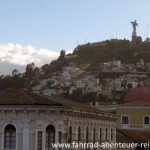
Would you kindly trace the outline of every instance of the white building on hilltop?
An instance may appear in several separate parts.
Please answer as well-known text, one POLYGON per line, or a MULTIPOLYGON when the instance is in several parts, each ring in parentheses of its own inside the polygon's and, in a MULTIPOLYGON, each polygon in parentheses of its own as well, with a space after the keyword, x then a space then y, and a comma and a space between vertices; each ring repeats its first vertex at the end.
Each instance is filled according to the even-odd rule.
MULTIPOLYGON (((102 142, 106 141, 115 143, 116 139, 116 116, 108 113, 105 113, 92 107, 85 106, 85 105, 68 100, 57 97, 49 97, 39 95, 28 91, 18 90, 9 90, 5 91, 1 91, 0 94, 0 150, 54 150, 52 147, 52 143, 70 143, 74 141, 79 142, 102 142)), ((57 150, 57 148, 54 149, 57 150)))

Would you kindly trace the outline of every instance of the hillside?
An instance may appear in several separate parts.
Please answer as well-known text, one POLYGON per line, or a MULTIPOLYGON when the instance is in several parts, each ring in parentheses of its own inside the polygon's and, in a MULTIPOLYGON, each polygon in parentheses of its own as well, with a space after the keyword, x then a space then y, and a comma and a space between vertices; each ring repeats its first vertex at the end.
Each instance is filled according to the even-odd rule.
POLYGON ((97 99, 101 101, 114 101, 120 102, 131 88, 141 87, 146 86, 150 87, 150 41, 148 40, 143 42, 139 41, 133 44, 130 40, 118 40, 108 40, 101 42, 93 43, 89 43, 84 45, 80 45, 74 49, 73 53, 66 55, 64 50, 61 51, 59 56, 57 60, 52 61, 51 63, 43 65, 41 68, 36 67, 34 63, 27 64, 25 73, 20 73, 16 70, 12 71, 12 75, 3 76, 5 75, 0 76, 0 90, 11 88, 26 88, 40 92, 48 89, 49 95, 61 95, 65 97, 84 102, 86 102, 97 99))
POLYGON ((76 62, 78 65, 81 64, 87 63, 91 65, 96 64, 94 63, 107 62, 113 60, 120 60, 124 63, 129 63, 127 64, 133 63, 133 64, 137 62, 141 59, 142 59, 146 62, 150 62, 150 42, 140 42, 136 44, 131 44, 133 43, 127 40, 119 40, 115 39, 117 40, 109 40, 97 43, 90 43, 83 45, 79 46, 74 50, 73 55, 74 55, 78 56, 73 60, 72 61, 76 62))

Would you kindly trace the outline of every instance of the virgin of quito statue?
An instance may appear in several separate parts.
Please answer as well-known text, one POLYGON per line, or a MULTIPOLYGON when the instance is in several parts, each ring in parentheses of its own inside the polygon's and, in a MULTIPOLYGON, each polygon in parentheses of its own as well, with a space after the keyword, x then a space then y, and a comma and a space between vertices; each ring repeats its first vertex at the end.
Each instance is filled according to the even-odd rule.
POLYGON ((136 41, 137 38, 136 27, 138 27, 138 24, 136 20, 129 23, 133 24, 131 25, 133 26, 132 39, 133 42, 136 41))

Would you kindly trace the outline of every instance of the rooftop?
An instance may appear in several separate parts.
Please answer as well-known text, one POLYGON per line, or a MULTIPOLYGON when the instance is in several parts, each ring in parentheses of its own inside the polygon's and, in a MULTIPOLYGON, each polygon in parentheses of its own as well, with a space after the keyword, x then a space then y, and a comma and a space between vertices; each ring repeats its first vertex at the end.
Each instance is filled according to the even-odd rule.
POLYGON ((128 141, 133 141, 138 143, 142 143, 150 141, 150 133, 149 129, 137 130, 122 129, 118 129, 117 131, 118 133, 123 135, 124 137, 128 138, 128 141))
POLYGON ((135 88, 130 90, 130 91, 125 98, 123 102, 123 106, 150 106, 150 88, 144 87, 138 87, 140 88, 135 88))
POLYGON ((84 104, 80 103, 67 99, 65 99, 61 97, 55 96, 51 96, 49 97, 38 94, 30 91, 19 89, 20 90, 9 89, 8 90, 2 91, 0 91, 0 103, 1 107, 3 105, 42 105, 56 107, 54 106, 60 107, 72 109, 74 108, 80 110, 92 113, 103 114, 110 116, 115 116, 111 114, 110 114, 92 107, 90 107, 84 104))
POLYGON ((150 104, 150 88, 144 87, 140 87, 132 89, 131 89, 129 93, 127 95, 124 100, 124 102, 134 101, 137 100, 141 100, 147 102, 149 102, 150 104))
POLYGON ((150 103, 142 100, 136 100, 134 101, 125 103, 121 106, 150 106, 150 103))

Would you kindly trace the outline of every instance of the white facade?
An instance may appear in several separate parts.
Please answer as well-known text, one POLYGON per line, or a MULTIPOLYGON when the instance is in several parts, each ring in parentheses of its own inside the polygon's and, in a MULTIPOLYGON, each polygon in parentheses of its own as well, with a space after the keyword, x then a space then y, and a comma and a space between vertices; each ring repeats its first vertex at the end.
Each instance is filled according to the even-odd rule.
POLYGON ((13 125, 16 130, 16 148, 12 150, 46 150, 46 128, 50 125, 55 128, 55 143, 60 142, 60 141, 66 143, 68 142, 69 132, 69 128, 72 127, 72 141, 79 141, 79 135, 78 131, 79 127, 81 128, 80 139, 81 143, 86 141, 86 130, 88 127, 89 131, 88 134, 89 142, 93 142, 93 133, 95 128, 95 141, 109 141, 114 143, 116 140, 116 125, 115 118, 109 114, 105 114, 90 113, 85 111, 81 111, 77 109, 73 110, 62 109, 58 107, 42 106, 27 106, 23 105, 18 106, 13 105, 3 106, 1 104, 0 109, 0 150, 11 150, 4 147, 6 142, 5 133, 5 129, 7 125, 13 125), (100 130, 102 130, 102 134, 100 140, 100 130), (42 137, 39 141, 39 133, 40 133, 42 137), (42 148, 38 147, 40 141, 42 148), (107 133, 105 132, 107 128, 107 133))

